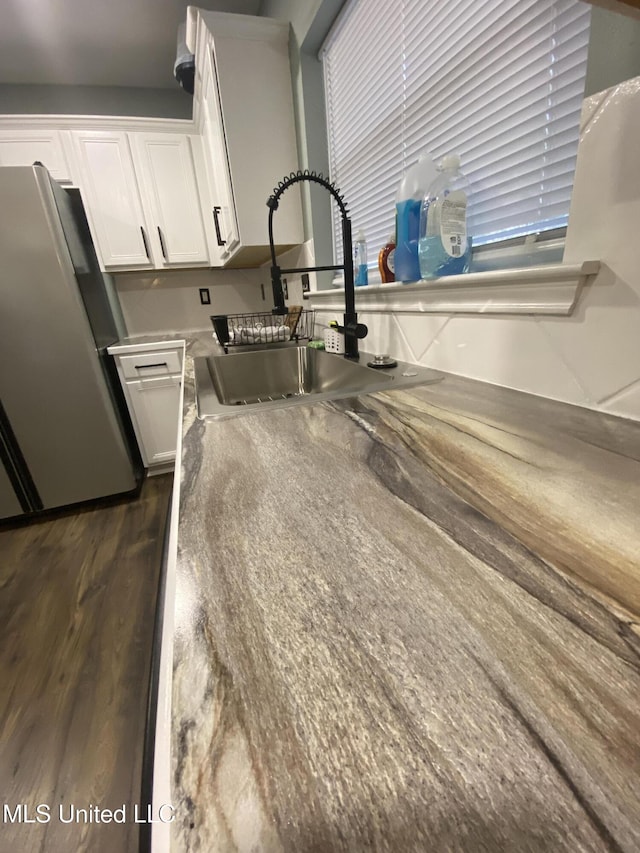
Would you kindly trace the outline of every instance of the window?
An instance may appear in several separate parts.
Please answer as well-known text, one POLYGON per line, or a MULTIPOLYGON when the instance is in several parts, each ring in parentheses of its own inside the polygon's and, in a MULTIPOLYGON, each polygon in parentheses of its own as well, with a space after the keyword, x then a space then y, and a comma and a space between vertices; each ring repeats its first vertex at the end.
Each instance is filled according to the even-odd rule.
MULTIPOLYGON (((446 153, 458 153, 472 188, 468 225, 475 246, 561 227, 567 223, 577 148, 589 36, 590 6, 577 0, 473 0, 349 0, 323 47, 331 176, 348 202, 354 229, 365 228, 371 263, 394 229, 395 197, 402 175, 426 149, 436 162, 446 153)), ((337 257, 341 254, 340 224, 336 217, 334 235, 337 257)))

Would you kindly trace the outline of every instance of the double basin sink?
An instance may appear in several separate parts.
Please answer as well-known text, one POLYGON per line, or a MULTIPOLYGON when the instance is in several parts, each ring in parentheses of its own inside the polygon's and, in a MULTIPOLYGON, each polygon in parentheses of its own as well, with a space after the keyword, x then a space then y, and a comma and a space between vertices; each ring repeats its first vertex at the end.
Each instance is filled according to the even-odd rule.
POLYGON ((395 367, 373 368, 366 366, 375 358, 369 354, 360 352, 360 360, 356 362, 337 355, 304 346, 285 346, 266 349, 194 358, 194 365, 198 414, 200 418, 221 418, 308 402, 328 400, 382 390, 390 390, 439 381, 443 376, 433 370, 399 361, 395 367))

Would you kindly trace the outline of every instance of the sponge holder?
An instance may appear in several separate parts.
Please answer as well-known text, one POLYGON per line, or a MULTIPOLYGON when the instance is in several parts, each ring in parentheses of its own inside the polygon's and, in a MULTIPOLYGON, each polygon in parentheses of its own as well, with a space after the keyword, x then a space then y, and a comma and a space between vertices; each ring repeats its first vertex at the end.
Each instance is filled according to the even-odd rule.
POLYGON ((340 354, 345 354, 345 338, 343 333, 332 328, 331 328, 324 331, 324 337, 325 351, 340 354))

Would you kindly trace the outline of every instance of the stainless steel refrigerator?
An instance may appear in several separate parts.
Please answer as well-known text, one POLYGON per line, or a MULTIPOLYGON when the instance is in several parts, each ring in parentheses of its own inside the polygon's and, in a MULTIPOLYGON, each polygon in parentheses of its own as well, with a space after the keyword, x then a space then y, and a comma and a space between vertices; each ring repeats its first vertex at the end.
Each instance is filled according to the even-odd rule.
POLYGON ((8 518, 122 493, 135 493, 141 481, 143 469, 114 364, 105 348, 118 339, 116 310, 105 279, 100 270, 78 191, 66 190, 52 181, 45 167, 0 167, 0 518, 8 518))

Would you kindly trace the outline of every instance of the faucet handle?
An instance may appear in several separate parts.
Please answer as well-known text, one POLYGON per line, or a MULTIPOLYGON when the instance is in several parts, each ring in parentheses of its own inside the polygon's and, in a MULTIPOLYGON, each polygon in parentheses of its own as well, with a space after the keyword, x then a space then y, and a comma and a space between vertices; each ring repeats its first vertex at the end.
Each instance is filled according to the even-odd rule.
POLYGON ((358 339, 364 339, 368 333, 368 327, 364 324, 357 322, 348 322, 345 315, 345 323, 343 327, 338 326, 337 329, 342 332, 353 335, 358 339))
POLYGON ((362 339, 366 337, 368 333, 368 327, 364 324, 356 322, 355 324, 347 321, 345 317, 345 325, 340 325, 335 321, 330 322, 329 326, 339 332, 344 334, 346 332, 353 334, 355 333, 355 338, 362 339))

